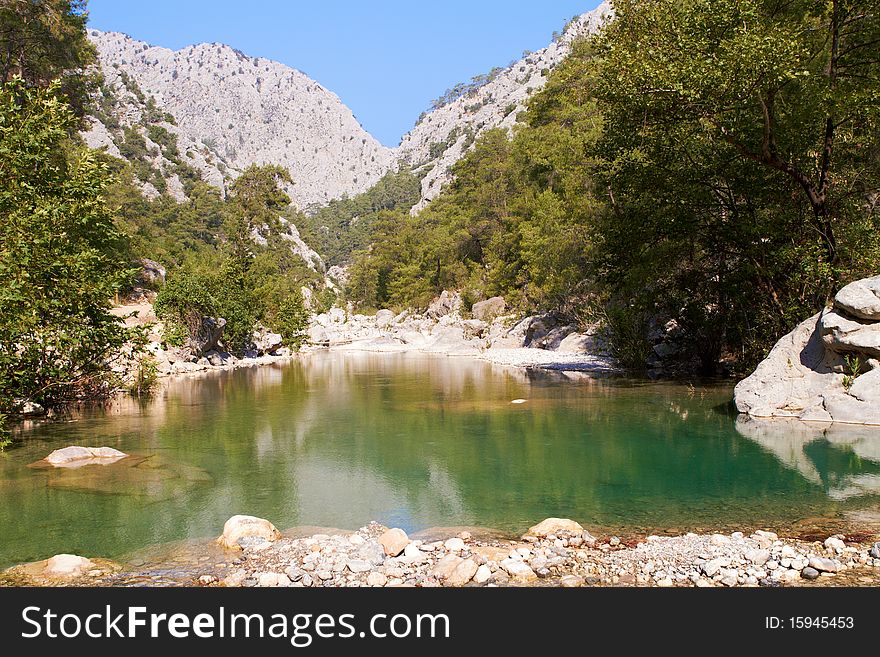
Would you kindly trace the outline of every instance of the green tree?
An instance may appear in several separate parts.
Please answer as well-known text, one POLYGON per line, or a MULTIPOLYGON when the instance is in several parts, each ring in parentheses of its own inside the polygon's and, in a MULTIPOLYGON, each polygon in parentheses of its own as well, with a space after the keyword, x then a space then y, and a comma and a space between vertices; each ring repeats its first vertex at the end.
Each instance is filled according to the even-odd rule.
POLYGON ((227 238, 232 246, 235 255, 246 269, 252 256, 253 233, 260 230, 265 226, 269 229, 277 228, 279 216, 289 207, 291 200, 282 187, 285 183, 293 184, 289 171, 278 165, 249 165, 232 184, 229 191, 231 201, 224 227, 227 238))
POLYGON ((50 406, 84 395, 107 393, 113 386, 112 368, 119 363, 125 343, 136 336, 108 311, 111 298, 132 274, 120 254, 122 238, 102 197, 109 171, 89 151, 73 145, 67 138, 77 119, 60 96, 57 82, 45 90, 29 87, 21 78, 14 78, 0 87, 0 296, 0 411, 10 409, 23 399, 50 406))
POLYGON ((93 80, 85 71, 95 60, 96 52, 86 35, 86 0, 0 0, 0 83, 6 84, 16 76, 22 77, 31 86, 47 86, 56 79, 61 79, 61 90, 78 116, 84 114, 93 80))
POLYGON ((879 187, 877 126, 880 72, 875 54, 880 32, 880 15, 876 1, 697 0, 692 2, 618 0, 615 19, 594 41, 596 71, 594 89, 604 123, 598 155, 602 157, 611 209, 600 227, 604 282, 625 307, 653 311, 646 316, 671 315, 684 322, 704 371, 712 371, 725 352, 748 364, 798 319, 818 309, 841 281, 870 271, 877 263, 877 216, 870 199, 879 187))

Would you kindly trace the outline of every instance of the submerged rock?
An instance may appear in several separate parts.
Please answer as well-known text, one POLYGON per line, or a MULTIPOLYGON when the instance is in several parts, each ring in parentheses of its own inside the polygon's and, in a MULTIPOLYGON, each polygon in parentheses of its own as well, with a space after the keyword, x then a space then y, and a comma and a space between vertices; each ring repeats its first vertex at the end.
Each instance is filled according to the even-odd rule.
POLYGON ((128 454, 109 447, 93 447, 69 446, 52 452, 43 460, 54 467, 81 467, 87 465, 105 465, 113 463, 128 456, 128 454))
POLYGON ((242 549, 238 542, 244 538, 259 538, 269 542, 279 539, 281 535, 272 523, 265 519, 244 515, 235 515, 227 520, 224 526, 223 534, 216 540, 221 546, 230 549, 242 549))

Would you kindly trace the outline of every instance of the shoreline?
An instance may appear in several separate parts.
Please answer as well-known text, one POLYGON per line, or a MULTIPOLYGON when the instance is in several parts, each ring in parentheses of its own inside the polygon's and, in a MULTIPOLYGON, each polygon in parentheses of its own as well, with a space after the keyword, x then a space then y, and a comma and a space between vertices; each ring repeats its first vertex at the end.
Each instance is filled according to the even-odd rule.
POLYGON ((341 587, 534 586, 547 587, 614 586, 637 587, 880 586, 880 537, 831 535, 823 540, 811 541, 782 537, 771 531, 661 535, 595 536, 575 521, 550 517, 517 537, 479 528, 436 528, 407 536, 402 530, 371 523, 355 531, 305 526, 279 533, 269 521, 248 516, 235 516, 228 521, 219 540, 206 539, 145 548, 123 562, 69 555, 12 567, 0 573, 0 586, 104 586, 341 587))

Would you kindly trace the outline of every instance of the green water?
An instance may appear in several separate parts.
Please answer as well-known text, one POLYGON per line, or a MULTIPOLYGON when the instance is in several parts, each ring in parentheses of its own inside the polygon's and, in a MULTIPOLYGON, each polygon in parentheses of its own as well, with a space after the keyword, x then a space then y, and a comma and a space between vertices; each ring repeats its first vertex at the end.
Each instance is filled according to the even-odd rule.
POLYGON ((689 388, 685 385, 517 370, 464 359, 425 356, 315 353, 283 366, 257 368, 174 381, 149 403, 121 400, 104 409, 84 411, 73 420, 23 428, 14 447, 0 456, 0 565, 39 559, 62 552, 115 558, 153 543, 217 536, 229 515, 242 513, 268 518, 280 528, 309 525, 356 528, 372 520, 412 531, 441 526, 482 526, 517 532, 548 516, 575 518, 591 528, 655 529, 754 526, 781 527, 807 517, 830 517, 880 506, 880 433, 854 429, 827 433, 822 430, 759 424, 738 425, 729 405, 730 385, 689 388), (54 449, 72 444, 115 447, 138 457, 114 465, 65 470, 27 467, 54 449))

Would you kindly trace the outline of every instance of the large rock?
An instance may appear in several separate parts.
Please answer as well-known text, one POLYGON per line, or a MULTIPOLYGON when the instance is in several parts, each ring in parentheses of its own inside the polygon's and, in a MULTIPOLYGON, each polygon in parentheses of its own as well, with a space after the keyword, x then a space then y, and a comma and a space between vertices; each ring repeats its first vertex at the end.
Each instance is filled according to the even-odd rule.
POLYGON ((166 268, 156 261, 144 258, 139 261, 141 268, 137 278, 138 282, 142 285, 149 287, 154 287, 163 285, 166 280, 166 268))
POLYGON ((870 322, 863 320, 853 320, 833 310, 829 310, 822 313, 819 324, 823 343, 827 349, 839 354, 862 355, 864 361, 868 358, 880 358, 880 322, 870 322))
POLYGON ((391 557, 396 557, 402 552, 410 542, 408 536, 402 529, 396 528, 392 528, 383 533, 378 539, 383 549, 385 554, 391 557))
POLYGON ((474 560, 470 559, 463 559, 445 579, 445 583, 449 586, 462 586, 470 581, 474 576, 478 570, 478 566, 474 560))
POLYGON ((45 576, 53 578, 72 578, 79 577, 84 575, 97 566, 88 558, 70 554, 60 554, 54 556, 47 560, 44 572, 45 576))
POLYGON ((584 532, 584 528, 577 522, 569 519, 551 518, 547 518, 538 524, 529 528, 524 536, 543 537, 564 532, 574 534, 580 534, 584 532))
POLYGON ((451 314, 459 312, 462 306, 462 302, 461 295, 457 292, 451 292, 444 290, 429 306, 426 312, 427 318, 436 319, 451 314))
POLYGON ((314 325, 309 328, 308 333, 308 338, 311 343, 320 345, 329 343, 329 335, 325 327, 318 325, 314 325))
POLYGON ((235 515, 227 520, 224 526, 223 533, 216 541, 223 547, 230 549, 242 549, 238 542, 244 538, 256 538, 271 542, 276 540, 282 536, 272 523, 267 520, 248 515, 235 515))
POLYGON ((765 360, 760 363, 753 374, 740 382, 735 389, 734 398, 738 411, 757 418, 789 417, 809 421, 880 425, 880 363, 876 360, 880 355, 880 322, 868 319, 874 311, 874 294, 880 284, 880 276, 853 283, 842 289, 835 299, 835 309, 827 309, 805 321, 777 342, 765 360), (857 359, 862 368, 853 375, 851 364, 857 359))
POLYGON ((189 350, 192 355, 199 357, 216 348, 222 336, 227 322, 224 318, 202 317, 200 326, 195 336, 190 336, 188 344, 189 350))
POLYGON ((45 457, 44 461, 56 467, 74 468, 89 465, 107 465, 129 456, 125 453, 110 447, 93 447, 69 446, 54 451, 45 457))
POLYGON ((395 315, 392 311, 385 309, 378 311, 375 316, 376 326, 379 328, 386 328, 394 321, 395 315))
POLYGON ((472 311, 474 318, 485 322, 492 322, 495 318, 503 315, 506 310, 506 303, 503 297, 497 296, 473 304, 472 311))
POLYGON ((859 280, 843 287, 834 298, 834 305, 849 315, 857 318, 874 321, 880 321, 880 275, 875 277, 859 280))
POLYGON ((270 354, 274 352, 283 345, 283 339, 282 335, 265 330, 254 331, 252 338, 256 349, 261 354, 270 354))

